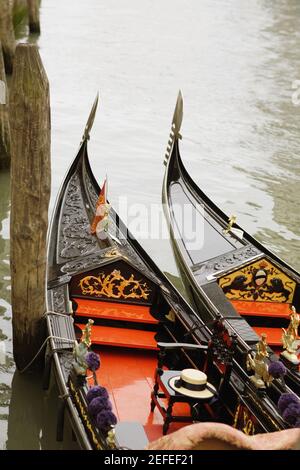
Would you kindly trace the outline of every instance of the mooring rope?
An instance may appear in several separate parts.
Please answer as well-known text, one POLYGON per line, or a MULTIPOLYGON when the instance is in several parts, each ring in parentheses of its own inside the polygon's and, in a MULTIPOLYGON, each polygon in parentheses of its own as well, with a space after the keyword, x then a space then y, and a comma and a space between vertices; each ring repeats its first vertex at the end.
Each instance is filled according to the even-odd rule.
MULTIPOLYGON (((54 339, 69 343, 75 344, 75 340, 63 337, 53 335, 49 335, 45 340, 35 355, 32 359, 20 372, 20 374, 24 373, 33 363, 38 357, 41 353, 49 340, 54 339)), ((55 312, 50 310, 45 312, 43 316, 46 317, 49 315, 63 316, 64 317, 71 318, 72 322, 74 322, 74 319, 68 315, 63 313, 55 312)))
POLYGON ((60 313, 52 311, 49 311, 45 312, 43 316, 46 317, 49 315, 63 316, 64 317, 71 318, 71 319, 74 323, 74 320, 72 316, 71 317, 71 313, 60 313))
POLYGON ((32 359, 20 372, 20 374, 22 374, 30 367, 40 354, 50 339, 55 339, 66 342, 70 343, 75 344, 75 340, 70 339, 62 337, 51 335, 49 335, 45 340, 41 346, 38 351, 32 359))

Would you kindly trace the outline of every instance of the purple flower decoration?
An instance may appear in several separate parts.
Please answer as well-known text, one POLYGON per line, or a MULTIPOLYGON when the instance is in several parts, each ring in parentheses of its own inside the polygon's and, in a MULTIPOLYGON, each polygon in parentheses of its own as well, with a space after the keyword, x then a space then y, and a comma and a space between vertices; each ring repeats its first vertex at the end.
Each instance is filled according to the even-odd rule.
POLYGON ((96 422, 99 429, 105 432, 109 430, 111 426, 115 425, 117 423, 117 419, 113 412, 109 410, 103 410, 97 414, 96 422))
POLYGON ((87 402, 90 403, 94 398, 98 397, 102 397, 108 399, 109 397, 109 395, 105 387, 103 387, 98 385, 96 386, 91 387, 87 393, 86 398, 87 402))
POLYGON ((101 411, 106 410, 111 410, 112 406, 110 402, 107 398, 101 397, 96 397, 90 402, 88 406, 88 410, 89 414, 93 417, 96 417, 101 411))
POLYGON ((300 401, 298 397, 295 394, 291 393, 283 393, 280 397, 278 403, 278 407, 281 414, 283 414, 283 413, 288 406, 292 404, 296 404, 300 403, 300 401))
POLYGON ((294 426, 299 418, 300 418, 300 403, 295 403, 291 404, 286 408, 282 414, 283 419, 291 425, 294 426))
POLYGON ((274 361, 269 364, 268 370, 269 374, 273 376, 275 378, 280 378, 286 375, 287 371, 286 367, 284 365, 281 361, 274 361))
POLYGON ((88 352, 86 355, 85 359, 89 370, 93 371, 93 372, 99 369, 100 365, 100 357, 97 353, 93 352, 88 352))

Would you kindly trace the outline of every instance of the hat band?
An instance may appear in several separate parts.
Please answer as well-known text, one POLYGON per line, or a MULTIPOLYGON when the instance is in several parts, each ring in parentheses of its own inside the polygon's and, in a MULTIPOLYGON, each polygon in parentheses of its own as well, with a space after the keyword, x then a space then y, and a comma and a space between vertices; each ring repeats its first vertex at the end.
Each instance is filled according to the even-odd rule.
POLYGON ((187 389, 191 391, 203 391, 207 388, 207 384, 206 383, 202 384, 192 384, 187 382, 181 378, 174 382, 174 385, 179 388, 181 387, 187 389))

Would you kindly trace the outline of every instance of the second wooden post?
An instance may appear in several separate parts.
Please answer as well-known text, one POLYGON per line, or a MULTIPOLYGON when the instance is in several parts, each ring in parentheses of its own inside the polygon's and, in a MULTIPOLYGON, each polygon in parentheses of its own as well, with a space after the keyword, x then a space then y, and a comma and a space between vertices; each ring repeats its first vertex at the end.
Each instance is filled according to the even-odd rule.
POLYGON ((40 17, 39 12, 40 4, 39 0, 27 0, 28 8, 29 25, 29 29, 31 33, 40 33, 40 17))

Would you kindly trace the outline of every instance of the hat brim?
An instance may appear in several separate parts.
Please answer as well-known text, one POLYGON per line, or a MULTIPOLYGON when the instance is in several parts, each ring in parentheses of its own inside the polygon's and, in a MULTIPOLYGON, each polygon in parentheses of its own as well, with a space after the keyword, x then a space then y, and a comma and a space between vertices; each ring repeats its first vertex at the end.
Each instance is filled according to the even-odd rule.
POLYGON ((194 391, 187 389, 183 387, 178 387, 174 384, 179 378, 180 380, 180 376, 175 376, 169 380, 169 386, 174 390, 186 396, 191 398, 208 399, 212 398, 216 393, 216 389, 215 388, 212 384, 208 383, 209 387, 215 392, 213 392, 207 388, 201 391, 194 391))

